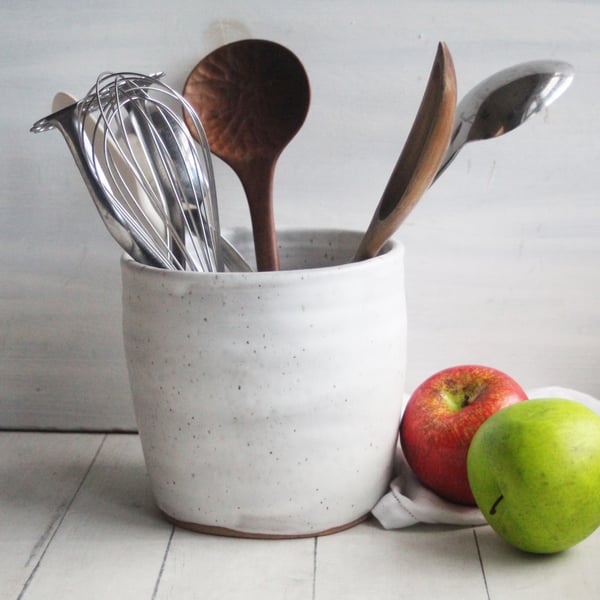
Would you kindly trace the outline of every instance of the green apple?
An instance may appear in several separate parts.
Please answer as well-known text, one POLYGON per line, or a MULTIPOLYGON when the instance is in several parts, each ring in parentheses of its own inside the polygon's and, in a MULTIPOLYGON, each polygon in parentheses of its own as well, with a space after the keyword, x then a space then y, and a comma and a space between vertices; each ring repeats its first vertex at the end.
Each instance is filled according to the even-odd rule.
POLYGON ((509 543, 525 551, 536 553, 554 553, 569 548, 593 533, 600 524, 600 417, 590 409, 577 402, 561 399, 536 399, 518 403, 502 409, 487 419, 474 436, 467 455, 468 478, 477 504, 493 529, 509 543))

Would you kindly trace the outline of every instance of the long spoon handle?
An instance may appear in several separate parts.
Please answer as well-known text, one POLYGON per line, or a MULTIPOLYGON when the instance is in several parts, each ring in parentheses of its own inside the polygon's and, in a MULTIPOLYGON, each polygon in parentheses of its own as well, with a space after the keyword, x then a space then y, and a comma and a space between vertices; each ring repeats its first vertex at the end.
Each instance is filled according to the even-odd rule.
POLYGON ((246 162, 240 161, 234 169, 240 177, 248 202, 252 226, 257 267, 257 271, 276 271, 280 269, 278 245, 274 219, 273 199, 273 180, 276 160, 269 157, 246 162))
POLYGON ((384 244, 395 232, 428 188, 436 174, 449 144, 456 107, 457 88, 455 71, 451 55, 445 43, 440 42, 422 101, 410 132, 368 228, 355 255, 355 260, 361 260, 375 256, 384 244))

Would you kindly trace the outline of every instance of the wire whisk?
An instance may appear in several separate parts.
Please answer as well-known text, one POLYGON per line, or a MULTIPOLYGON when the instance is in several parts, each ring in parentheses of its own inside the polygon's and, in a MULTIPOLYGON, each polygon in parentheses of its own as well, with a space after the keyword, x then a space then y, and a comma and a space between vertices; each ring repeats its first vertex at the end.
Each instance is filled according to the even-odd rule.
POLYGON ((169 269, 199 271, 223 271, 223 246, 230 261, 236 262, 235 251, 221 239, 210 149, 201 123, 195 112, 184 98, 160 80, 163 74, 147 75, 130 72, 102 73, 82 100, 37 122, 32 128, 35 133, 58 127, 64 136, 102 217, 113 237, 136 259, 147 264, 169 269))

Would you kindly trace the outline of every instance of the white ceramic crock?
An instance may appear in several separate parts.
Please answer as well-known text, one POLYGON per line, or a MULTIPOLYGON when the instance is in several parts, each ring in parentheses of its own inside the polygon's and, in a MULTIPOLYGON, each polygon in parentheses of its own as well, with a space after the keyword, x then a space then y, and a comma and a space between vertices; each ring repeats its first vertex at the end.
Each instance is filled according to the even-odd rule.
POLYGON ((135 411, 145 459, 156 503, 170 520, 188 528, 214 533, 260 537, 290 537, 316 535, 344 529, 363 519, 387 489, 391 473, 404 387, 406 328, 402 245, 389 242, 380 256, 363 262, 349 263, 361 237, 358 232, 318 230, 280 232, 281 272, 224 273, 186 273, 145 267, 125 257, 122 262, 124 340, 135 411))

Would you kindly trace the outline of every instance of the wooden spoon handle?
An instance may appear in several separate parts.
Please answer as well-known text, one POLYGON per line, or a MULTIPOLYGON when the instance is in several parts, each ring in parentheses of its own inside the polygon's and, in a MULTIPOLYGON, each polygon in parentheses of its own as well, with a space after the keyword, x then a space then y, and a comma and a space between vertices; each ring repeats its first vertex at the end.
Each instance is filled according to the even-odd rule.
POLYGON ((383 245, 395 232, 430 185, 440 165, 450 141, 456 106, 457 89, 455 72, 452 58, 445 43, 440 41, 427 86, 416 117, 401 154, 396 164, 370 224, 355 255, 355 260, 360 260, 376 256, 383 245))
POLYGON ((274 214, 272 198, 273 192, 273 181, 275 165, 274 161, 263 159, 236 165, 236 170, 240 177, 247 199, 250 211, 257 267, 257 271, 274 271, 279 270, 279 253, 274 218, 274 214))

